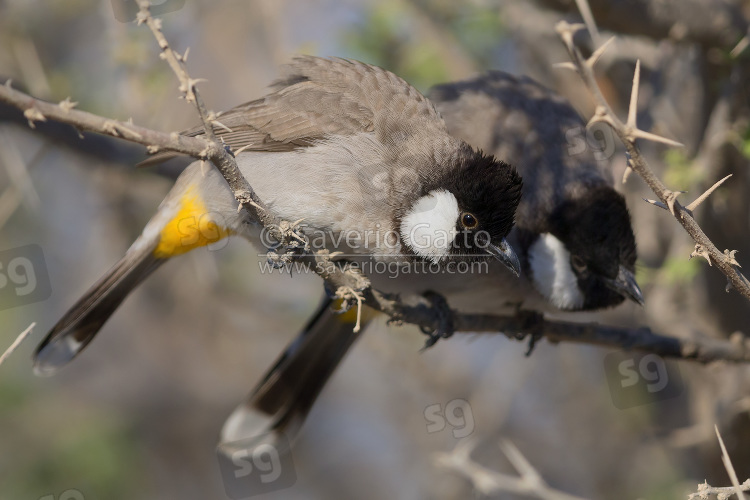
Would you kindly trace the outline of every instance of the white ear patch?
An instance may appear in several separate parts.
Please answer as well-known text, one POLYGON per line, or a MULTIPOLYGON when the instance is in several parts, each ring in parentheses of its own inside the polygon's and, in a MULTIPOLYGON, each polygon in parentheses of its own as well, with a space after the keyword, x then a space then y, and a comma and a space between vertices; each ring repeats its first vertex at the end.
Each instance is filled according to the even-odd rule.
POLYGON ((457 232, 457 224, 460 214, 457 201, 453 194, 445 190, 435 190, 420 198, 405 215, 401 223, 400 231, 403 242, 415 253, 420 256, 437 263, 449 255, 449 251, 457 232))
POLYGON ((539 292, 556 307, 563 310, 580 308, 584 302, 584 297, 578 286, 577 278, 570 266, 570 255, 562 242, 549 233, 543 233, 531 246, 528 253, 529 263, 534 284, 539 292))

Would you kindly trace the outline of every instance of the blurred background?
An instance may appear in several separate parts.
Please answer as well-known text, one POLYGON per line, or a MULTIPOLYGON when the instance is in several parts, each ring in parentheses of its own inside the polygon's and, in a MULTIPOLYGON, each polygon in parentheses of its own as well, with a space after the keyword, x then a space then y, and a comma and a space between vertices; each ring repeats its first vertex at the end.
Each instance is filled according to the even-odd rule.
MULTIPOLYGON (((323 290, 317 276, 261 275, 257 251, 244 241, 232 240, 221 250, 199 249, 162 267, 127 300, 84 354, 54 378, 33 377, 30 356, 35 344, 74 300, 125 253, 173 182, 158 169, 133 169, 144 149, 92 136, 81 142, 69 129, 42 125, 36 134, 12 111, 0 107, 0 256, 30 255, 38 278, 49 277, 49 288, 32 303, 0 302, 0 351, 34 320, 36 331, 0 369, 0 499, 225 499, 215 448, 223 422, 314 310, 323 290)), ((457 335, 420 354, 423 336, 413 327, 388 327, 382 318, 356 345, 315 405, 292 452, 295 482, 262 498, 468 498, 476 495, 470 482, 433 464, 434 453, 451 451, 466 434, 478 442, 475 460, 496 471, 515 473, 497 445, 500 438, 511 439, 551 486, 587 498, 683 498, 705 479, 712 485, 728 485, 713 427, 718 424, 741 481, 750 476, 750 370, 733 364, 667 363, 671 390, 619 404, 611 389, 613 356, 634 356, 586 346, 539 344, 531 357, 524 357, 526 345, 498 335, 457 335)), ((163 6, 164 33, 178 52, 189 48, 190 75, 209 80, 199 86, 210 109, 222 110, 263 95, 279 66, 298 53, 355 58, 391 69, 424 92, 433 84, 465 78, 491 68, 529 75, 568 98, 586 120, 594 113, 591 99, 574 73, 551 65, 569 59, 553 28, 558 20, 581 21, 573 0, 498 1, 482 0, 167 0, 163 6)), ((603 91, 620 117, 626 114, 635 59, 643 63, 638 125, 686 144, 683 150, 643 143, 643 152, 669 188, 688 191, 687 201, 730 172, 734 176, 697 211, 697 219, 719 248, 737 249, 741 265, 750 253, 750 49, 732 51, 747 32, 750 2, 738 0, 589 0, 603 36, 619 35, 596 69, 603 91)), ((164 131, 183 130, 197 123, 194 108, 177 98, 177 85, 148 29, 136 27, 123 0, 0 0, 0 76, 38 97, 58 101, 70 96, 82 109, 164 131)), ((626 326, 648 326, 661 333, 686 338, 728 338, 738 330, 749 334, 750 306, 738 293, 725 293, 725 277, 700 259, 687 260, 694 245, 674 219, 640 199, 653 196, 635 175, 623 185, 624 149, 606 129, 586 134, 586 148, 611 170, 631 209, 639 248, 638 277, 647 299, 644 309, 628 303, 613 311, 579 318, 626 326)), ((586 53, 593 47, 585 31, 576 40, 586 53)))

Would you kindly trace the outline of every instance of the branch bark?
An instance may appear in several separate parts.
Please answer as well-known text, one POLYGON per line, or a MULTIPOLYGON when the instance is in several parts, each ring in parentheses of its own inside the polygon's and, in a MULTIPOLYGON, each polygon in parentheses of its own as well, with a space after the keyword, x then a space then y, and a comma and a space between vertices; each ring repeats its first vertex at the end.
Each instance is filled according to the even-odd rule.
MULTIPOLYGON (((552 343, 566 342, 653 353, 663 357, 694 361, 704 364, 720 360, 741 363, 750 362, 750 340, 740 333, 733 335, 729 341, 706 338, 694 339, 683 339, 657 334, 646 327, 638 328, 629 328, 603 325, 595 322, 579 323, 546 319, 540 314, 523 312, 513 316, 466 314, 451 309, 450 318, 456 332, 473 333, 500 333, 513 340, 522 340, 529 337, 533 343, 535 339, 544 338, 552 343)), ((371 291, 375 298, 372 302, 367 295, 367 304, 386 314, 394 321, 418 325, 430 329, 441 329, 441 317, 428 305, 407 306, 376 291, 371 291)))

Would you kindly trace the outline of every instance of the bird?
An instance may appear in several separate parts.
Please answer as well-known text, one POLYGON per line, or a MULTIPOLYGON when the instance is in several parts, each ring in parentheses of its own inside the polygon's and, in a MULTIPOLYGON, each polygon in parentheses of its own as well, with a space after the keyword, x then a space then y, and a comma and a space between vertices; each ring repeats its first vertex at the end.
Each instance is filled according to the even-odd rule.
MULTIPOLYGON (((597 310, 616 306, 628 299, 642 306, 645 300, 635 278, 636 242, 630 215, 624 198, 613 186, 612 176, 599 165, 591 148, 581 151, 576 141, 584 140, 585 124, 578 113, 566 100, 529 77, 512 75, 499 71, 491 71, 473 79, 434 86, 428 94, 445 120, 452 135, 517 165, 524 179, 523 196, 518 208, 514 230, 509 238, 520 259, 523 272, 522 286, 507 287, 505 281, 499 278, 505 272, 493 265, 481 279, 488 278, 504 288, 500 293, 488 293, 482 308, 500 307, 511 304, 544 312, 597 310)), ((452 302, 461 303, 461 290, 457 290, 452 302)), ((475 286, 461 289, 472 293, 485 287, 475 286)), ((463 301, 473 300, 474 296, 467 296, 463 301)))
MULTIPOLYGON (((519 309, 558 315, 576 311, 593 311, 616 306, 627 300, 643 305, 643 295, 635 279, 636 244, 630 216, 623 196, 614 189, 612 178, 598 166, 593 150, 579 148, 585 123, 577 112, 564 98, 530 78, 493 70, 469 79, 435 86, 427 93, 445 121, 450 133, 477 148, 516 165, 523 178, 523 193, 516 215, 515 225, 508 238, 520 260, 522 271, 520 280, 511 280, 508 271, 490 261, 485 271, 466 274, 444 272, 412 274, 406 279, 380 280, 373 275, 373 287, 414 297, 417 292, 432 291, 441 294, 453 309, 466 313, 493 314, 515 314, 519 309)), ((296 400, 290 394, 318 395, 353 343, 351 329, 344 321, 336 321, 334 309, 322 307, 298 337, 306 341, 293 341, 243 403, 235 409, 222 430, 222 443, 232 443, 247 436, 268 433, 290 439, 295 436, 312 405, 309 395, 296 400), (311 352, 316 344, 315 335, 342 348, 329 348, 326 355, 311 352), (315 372, 319 376, 298 376, 315 372), (282 385, 287 397, 280 397, 282 385), (271 399, 274 405, 262 404, 271 399)))
MULTIPOLYGON (((431 102, 399 76, 378 67, 348 59, 299 56, 284 68, 267 95, 218 115, 212 126, 217 137, 236 153, 237 166, 274 217, 287 221, 305 221, 300 227, 317 249, 343 252, 345 259, 394 263, 402 265, 425 264, 441 270, 457 263, 495 258, 511 269, 511 276, 520 272, 519 261, 505 238, 511 230, 523 183, 515 167, 473 148, 448 133, 444 122, 431 102)), ((173 257, 237 234, 261 246, 264 241, 263 231, 239 206, 226 182, 215 168, 204 169, 199 160, 187 167, 125 255, 68 310, 39 345, 33 358, 36 374, 52 375, 84 349, 131 291, 158 267, 173 257)), ((183 132, 189 136, 202 136, 206 131, 200 126, 183 132)), ((167 153, 153 156, 154 163, 171 156, 167 153)))

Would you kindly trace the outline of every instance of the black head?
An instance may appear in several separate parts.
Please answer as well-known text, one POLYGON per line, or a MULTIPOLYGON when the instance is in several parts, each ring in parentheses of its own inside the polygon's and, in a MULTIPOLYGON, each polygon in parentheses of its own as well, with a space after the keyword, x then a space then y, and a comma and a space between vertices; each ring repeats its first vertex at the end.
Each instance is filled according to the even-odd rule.
POLYGON ((477 151, 462 143, 450 167, 437 169, 442 173, 425 183, 419 197, 405 214, 400 223, 402 236, 412 251, 419 256, 437 261, 486 258, 489 254, 496 257, 518 275, 519 269, 518 260, 505 239, 513 226, 515 214, 521 196, 522 180, 515 168, 501 161, 477 151), (454 239, 442 250, 433 248, 421 252, 417 244, 418 238, 406 235, 413 231, 417 224, 428 224, 429 228, 417 237, 432 236, 440 232, 449 232, 454 239))
POLYGON ((581 309, 588 310, 616 306, 628 298, 642 304, 643 298, 634 278, 634 269, 636 258, 636 245, 629 213, 623 197, 609 186, 598 186, 586 190, 583 195, 563 203, 555 210, 550 219, 550 233, 564 244, 570 255, 570 266, 577 279, 578 287, 584 299, 581 309))

